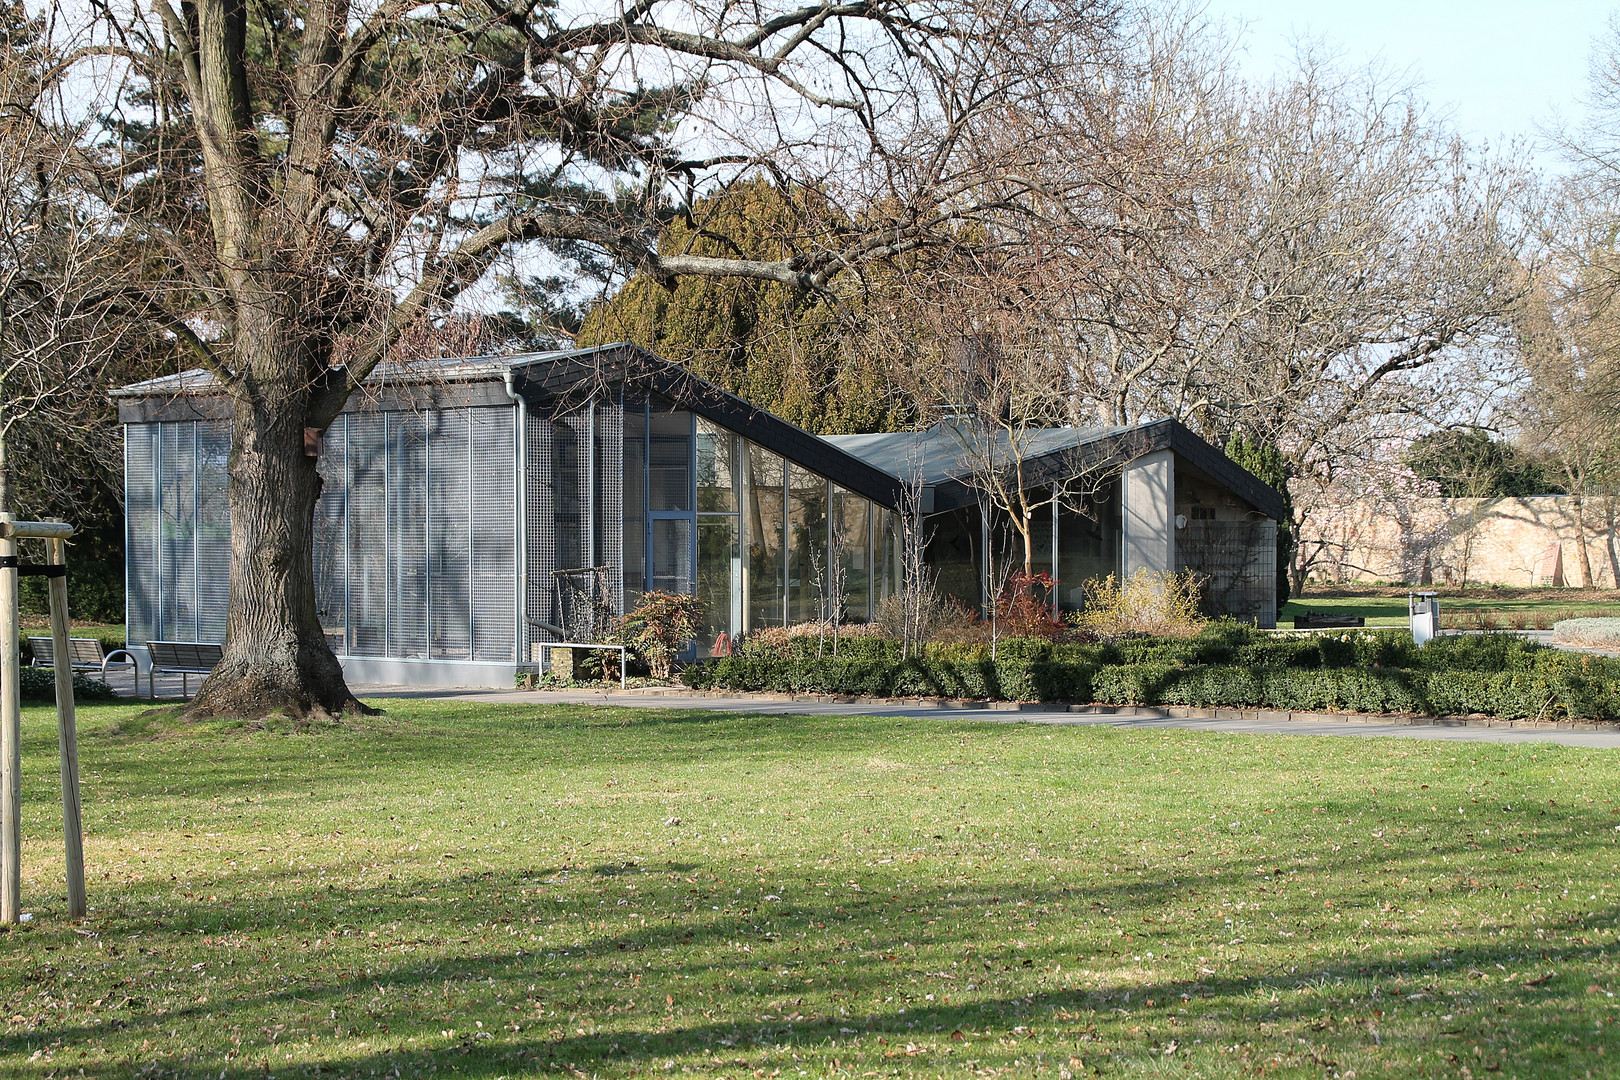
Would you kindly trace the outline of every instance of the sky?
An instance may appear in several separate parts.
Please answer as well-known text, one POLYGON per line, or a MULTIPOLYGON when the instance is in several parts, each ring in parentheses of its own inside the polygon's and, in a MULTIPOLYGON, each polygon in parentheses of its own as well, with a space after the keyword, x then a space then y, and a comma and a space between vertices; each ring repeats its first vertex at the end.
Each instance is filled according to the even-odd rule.
MULTIPOLYGON (((1314 4, 1297 0, 1209 0, 1207 14, 1213 19, 1248 22, 1242 69, 1255 78, 1287 68, 1296 37, 1321 40, 1337 48, 1346 62, 1358 65, 1377 58, 1421 83, 1426 99, 1450 116, 1460 131, 1474 141, 1489 140, 1493 145, 1517 138, 1534 139, 1537 127, 1560 113, 1568 119, 1578 119, 1594 40, 1605 33, 1611 14, 1620 9, 1620 0, 1607 3, 1578 0, 1328 0, 1314 4)), ((1550 152, 1536 155, 1544 166, 1555 167, 1550 152)))

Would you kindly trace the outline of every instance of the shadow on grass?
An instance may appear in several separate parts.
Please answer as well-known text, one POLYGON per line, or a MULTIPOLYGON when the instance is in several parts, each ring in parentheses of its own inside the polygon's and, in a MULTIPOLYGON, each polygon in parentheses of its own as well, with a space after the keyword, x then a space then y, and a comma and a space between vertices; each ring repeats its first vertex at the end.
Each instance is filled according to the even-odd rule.
MULTIPOLYGON (((170 902, 172 913, 156 918, 123 908, 99 927, 115 961, 123 942, 169 942, 168 956, 131 965, 163 964, 179 946, 243 933, 272 937, 294 976, 272 973, 268 942, 249 942, 241 957, 255 986, 229 988, 196 980, 201 1003, 160 1010, 153 1001, 173 992, 122 980, 94 1006, 102 1023, 83 1022, 67 1010, 44 1016, 33 1031, 0 1037, 0 1056, 19 1062, 42 1046, 73 1048, 112 1042, 144 1076, 246 1078, 319 1067, 321 1075, 423 1075, 440 1067, 488 1078, 536 1069, 648 1069, 677 1058, 716 1071, 781 1067, 796 1055, 937 1060, 938 1050, 905 1051, 914 1041, 943 1041, 982 1062, 1016 1060, 1036 1027, 1064 1027, 1056 1042, 1086 1056, 1142 1053, 1140 1030, 1169 1039, 1180 1007, 1213 1008, 1211 1039, 1253 1044, 1259 1025, 1330 1024, 1341 1042, 1370 1039, 1341 1015, 1351 999, 1411 1010, 1410 995, 1436 1003, 1468 994, 1457 974, 1513 973, 1492 985, 1490 1008, 1538 1040, 1520 1067, 1580 1053, 1591 1010, 1569 1007, 1589 997, 1591 972, 1616 964, 1613 906, 1516 924, 1489 940, 1437 947, 1438 927, 1414 936, 1388 927, 1358 955, 1287 967, 1267 963, 1267 944, 1216 957, 1233 932, 1210 901, 1239 889, 1300 890, 1313 882, 1300 869, 1310 862, 1319 880, 1355 881, 1357 870, 1410 871, 1413 854, 1384 860, 1343 850, 1318 861, 1308 851, 1271 868, 1234 861, 1211 872, 1114 878, 1083 890, 1026 881, 921 888, 901 896, 858 891, 826 898, 797 885, 781 900, 736 900, 723 885, 690 887, 698 864, 655 859, 477 872, 362 889, 307 886, 223 908, 199 902, 170 902), (631 874, 654 924, 589 934, 568 948, 524 944, 453 953, 469 924, 526 928, 535 914, 551 925, 577 914, 584 929, 597 928, 591 893, 528 895, 523 889, 611 879, 631 874), (290 1034, 328 1031, 345 1039, 413 1036, 417 1046, 371 1053, 302 1051, 300 1062, 281 1062, 266 1045, 227 1050, 226 1031, 273 1034, 278 1024, 290 1034), (1218 965, 1194 977, 1155 975, 1151 966, 1109 981, 1082 979, 1076 965, 1118 966, 1143 953, 1160 953, 1160 968, 1202 953, 1218 965), (218 1048, 183 1055, 168 1051, 166 1034, 187 1023, 218 1032, 218 1048), (700 1017, 660 1001, 693 983, 722 999, 700 1017), (1025 942, 986 925, 1015 913, 1044 912, 1025 942), (317 962, 300 937, 359 944, 365 950, 317 962), (1177 920, 1174 909, 1191 905, 1208 912, 1194 922, 1177 920), (368 946, 360 934, 409 923, 368 946), (1029 986, 1026 969, 1044 973, 1058 986, 1029 986), (807 993, 806 975, 827 985, 807 993), (994 984, 1023 982, 1016 994, 994 984), (705 910, 725 896, 727 911, 705 910)), ((1600 813, 1571 811, 1553 841, 1573 857, 1612 853, 1600 813)), ((1482 1022, 1425 1016, 1408 1043, 1449 1053, 1460 1050, 1482 1022)), ((1381 919, 1382 888, 1364 879, 1330 894, 1343 917, 1381 919)), ((65 996, 58 960, 37 954, 7 978, 65 996)), ((1305 946, 1317 934, 1343 934, 1295 893, 1288 922, 1305 946)), ((1431 891, 1427 902, 1445 906, 1481 886, 1460 876, 1431 891)), ((214 887, 239 895, 259 879, 237 874, 214 887)), ((1459 838, 1428 851, 1454 857, 1479 849, 1459 838)), ((1261 1044, 1261 1056, 1305 1052, 1261 1044)))
MULTIPOLYGON (((275 1058, 280 1049, 261 1045, 228 1057, 222 1034, 242 1023, 267 1033, 331 1028, 350 1037, 414 1034, 419 1046, 371 1053, 337 1052, 318 1059, 322 1076, 424 1075, 445 1066, 462 1075, 491 1077, 531 1069, 646 1069, 675 1058, 721 1070, 769 1068, 795 1056, 846 1054, 858 1042, 869 1058, 937 1055, 912 1043, 943 1040, 982 1061, 1012 1061, 1043 1024, 1068 1028, 1056 1043, 1089 1057, 1142 1050, 1134 1033, 1171 1024, 1188 1003, 1217 1006, 1219 1039, 1252 1040, 1260 1025, 1327 1025, 1354 1041, 1370 1042, 1359 1021, 1334 1020, 1345 992, 1395 1011, 1414 999, 1459 998, 1437 985, 1438 972, 1479 974, 1533 961, 1547 976, 1497 983, 1490 1006, 1547 1046, 1579 1047, 1590 1020, 1564 1007, 1588 994, 1585 972, 1594 964, 1614 961, 1614 947, 1521 941, 1340 960, 1303 969, 1247 974, 1211 971, 1194 978, 1148 978, 1090 987, 1066 986, 950 1003, 964 980, 1065 961, 1101 961, 1051 946, 992 954, 961 950, 959 939, 932 944, 962 955, 962 975, 924 971, 891 955, 862 955, 863 963, 842 967, 835 964, 853 927, 870 913, 826 903, 795 910, 797 925, 828 928, 820 958, 735 966, 723 973, 723 989, 736 1015, 675 1020, 672 1012, 625 1005, 628 988, 573 994, 546 980, 590 957, 614 961, 623 980, 672 987, 713 967, 678 960, 660 965, 637 961, 637 954, 657 949, 696 949, 761 936, 749 920, 719 919, 687 931, 658 929, 602 937, 557 956, 521 949, 437 958, 431 966, 357 974, 270 991, 215 997, 207 1003, 168 1011, 143 1010, 140 987, 127 987, 124 1006, 107 1011, 105 1024, 61 1022, 0 1039, 0 1052, 18 1061, 43 1044, 71 1048, 118 1035, 145 1077, 254 1077, 309 1068, 275 1058), (824 1015, 801 1015, 802 997, 776 975, 776 964, 789 962, 818 976, 836 970, 824 1015), (209 1025, 222 1035, 217 1052, 178 1056, 163 1050, 165 1032, 187 1022, 209 1025), (423 1015, 418 998, 449 984, 481 999, 453 1006, 455 1013, 423 1015), (508 1003, 542 1000, 547 1014, 485 1029, 470 1026, 475 1018, 497 1020, 508 1003), (616 1013, 646 1017, 599 1034, 577 1027, 616 1013), (928 1000, 931 987, 947 1000, 928 1000)), ((1481 1033, 1480 1023, 1466 1019, 1444 1029, 1436 1022, 1420 1049, 1459 1052, 1481 1033)), ((908 901, 963 920, 977 915, 983 902, 936 892, 908 901)), ((1612 932, 1617 912, 1610 908, 1563 920, 1558 929, 1579 934, 1612 932)), ((1021 899, 1057 902, 1058 894, 1027 893, 1021 899)), ((1126 890, 1144 903, 1153 888, 1126 890)), ((454 885, 488 885, 483 876, 454 885)))

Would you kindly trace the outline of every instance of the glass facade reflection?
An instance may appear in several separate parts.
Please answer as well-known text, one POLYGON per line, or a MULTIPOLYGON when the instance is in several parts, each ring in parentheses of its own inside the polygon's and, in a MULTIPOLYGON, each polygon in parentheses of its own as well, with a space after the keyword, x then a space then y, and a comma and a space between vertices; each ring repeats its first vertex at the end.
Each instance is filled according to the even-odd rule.
MULTIPOLYGON (((833 482, 801 463, 784 459, 734 431, 655 395, 624 395, 621 446, 600 434, 611 421, 598 412, 595 447, 588 455, 575 426, 557 422, 550 431, 552 473, 581 468, 591 456, 621 479, 622 505, 614 505, 604 484, 582 506, 578 485, 557 486, 551 508, 552 521, 579 528, 557 528, 558 558, 584 558, 584 550, 569 536, 593 518, 597 549, 611 566, 611 546, 621 553, 624 606, 628 610, 645 590, 693 593, 702 601, 699 630, 689 658, 713 655, 758 629, 837 617, 845 623, 864 623, 880 616, 882 602, 902 586, 899 514, 833 482), (601 515, 607 508, 623 527, 618 537, 601 515)), ((1081 582, 1117 570, 1120 551, 1118 489, 1107 489, 1088 501, 1083 511, 1046 505, 1035 512, 1029 543, 1034 570, 1056 578, 1058 607, 1069 609, 1080 603, 1081 582)), ((988 530, 978 509, 971 506, 930 516, 923 525, 928 541, 925 559, 940 592, 976 610, 993 583, 1024 564, 1024 539, 1003 515, 993 514, 988 530)))
POLYGON ((783 625, 785 619, 784 558, 784 496, 785 468, 781 458, 753 444, 747 444, 745 452, 745 534, 748 538, 745 552, 746 596, 746 631, 768 626, 783 625))

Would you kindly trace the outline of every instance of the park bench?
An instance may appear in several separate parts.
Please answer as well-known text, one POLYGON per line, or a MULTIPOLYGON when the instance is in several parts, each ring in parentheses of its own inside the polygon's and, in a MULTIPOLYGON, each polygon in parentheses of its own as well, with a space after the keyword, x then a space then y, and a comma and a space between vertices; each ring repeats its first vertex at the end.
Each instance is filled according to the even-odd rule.
MULTIPOLYGON (((135 658, 128 650, 120 649, 107 653, 100 639, 68 638, 70 665, 71 670, 96 670, 104 680, 109 666, 129 666, 136 669, 137 693, 138 689, 138 666, 135 658)), ((54 639, 50 637, 40 637, 30 636, 28 640, 33 659, 32 667, 54 667, 54 639)))
POLYGON ((147 646, 151 659, 149 678, 150 696, 155 697, 155 678, 157 674, 180 674, 182 678, 182 695, 186 696, 188 692, 188 676, 192 674, 207 676, 222 659, 223 644, 217 643, 166 641, 148 641, 147 646))
POLYGON ((1301 613, 1294 618, 1295 629, 1361 628, 1365 626, 1365 617, 1345 614, 1325 613, 1301 613))

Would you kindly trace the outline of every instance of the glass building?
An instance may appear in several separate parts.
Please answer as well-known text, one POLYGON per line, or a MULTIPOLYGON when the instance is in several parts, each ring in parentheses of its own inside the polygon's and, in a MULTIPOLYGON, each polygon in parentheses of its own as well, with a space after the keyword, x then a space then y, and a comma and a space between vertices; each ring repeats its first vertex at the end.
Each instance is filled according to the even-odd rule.
MULTIPOLYGON (((1023 543, 1003 517, 987 511, 948 430, 819 438, 632 346, 433 362, 381 372, 321 436, 317 448, 324 486, 315 521, 316 604, 329 641, 352 682, 506 686, 545 641, 594 641, 647 590, 694 593, 702 600, 702 625, 691 654, 704 657, 761 628, 838 616, 851 624, 872 620, 900 580, 898 507, 912 490, 926 515, 927 559, 941 589, 971 607, 982 604, 997 570, 1023 543)), ((1177 423, 1129 429, 1041 432, 1025 471, 1052 498, 1031 521, 1035 568, 1056 578, 1056 606, 1074 607, 1085 579, 1137 567, 1210 570, 1225 611, 1265 622, 1274 612, 1276 494, 1177 423)), ((206 375, 189 373, 116 390, 125 434, 128 640, 222 640, 228 591, 229 525, 224 472, 230 444, 229 409, 206 375)))

